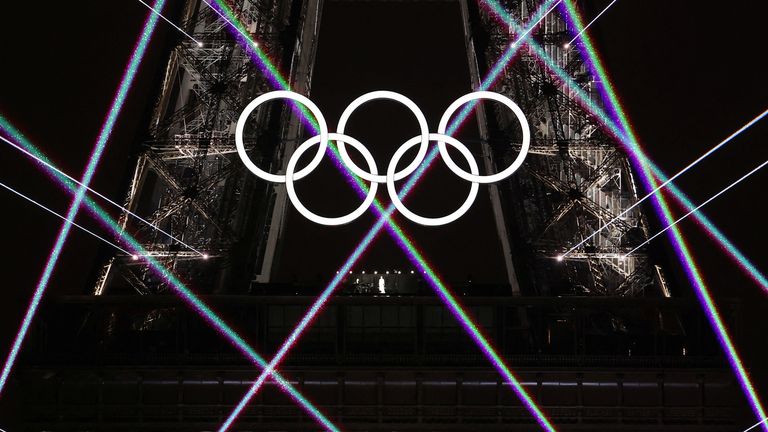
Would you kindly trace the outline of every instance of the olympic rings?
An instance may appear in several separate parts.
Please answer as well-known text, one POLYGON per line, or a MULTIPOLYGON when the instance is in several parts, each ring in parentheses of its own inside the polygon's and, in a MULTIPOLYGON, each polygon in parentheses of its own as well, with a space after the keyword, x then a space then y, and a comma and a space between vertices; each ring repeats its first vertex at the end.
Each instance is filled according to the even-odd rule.
POLYGON ((308 166, 295 174, 293 180, 297 180, 303 178, 316 168, 320 163, 326 151, 329 134, 327 124, 320 110, 313 102, 303 95, 289 91, 275 91, 263 94, 249 103, 241 114, 236 125, 235 138, 236 146, 238 154, 248 169, 257 176, 265 180, 275 183, 286 183, 286 176, 282 175, 274 175, 263 170, 254 164, 249 157, 246 152, 243 140, 243 134, 245 123, 253 110, 263 103, 275 99, 289 99, 300 103, 307 107, 315 117, 319 126, 320 132, 320 145, 317 153, 308 166))
MULTIPOLYGON (((306 208, 301 202, 296 194, 294 187, 294 170, 300 156, 313 145, 320 143, 322 147, 320 135, 317 135, 304 142, 298 147, 289 160, 286 172, 286 188, 289 198, 297 210, 308 219, 318 224, 334 226, 348 223, 356 219, 364 213, 370 206, 374 199, 379 184, 373 181, 366 198, 360 206, 353 212, 341 217, 330 218, 317 215, 306 208)), ((378 173, 375 161, 372 155, 366 147, 357 140, 351 137, 345 135, 334 133, 329 133, 330 139, 339 142, 345 142, 351 145, 361 152, 374 175, 378 173)))
MULTIPOLYGON (((438 226, 447 224, 456 220, 468 211, 476 198, 478 191, 480 185, 476 182, 472 182, 469 194, 464 203, 454 212, 446 216, 435 218, 422 217, 407 209, 398 196, 394 182, 394 174, 397 163, 404 153, 414 145, 418 143, 420 137, 417 136, 411 139, 398 148, 392 158, 388 167, 386 177, 387 189, 391 200, 400 213, 408 219, 419 224, 427 226, 438 226)), ((469 163, 472 174, 477 175, 479 170, 477 163, 468 148, 455 138, 446 135, 438 134, 429 134, 429 140, 446 142, 459 150, 469 163)))
POLYGON ((484 184, 497 182, 511 176, 522 164, 527 154, 530 144, 530 130, 529 125, 522 110, 511 100, 500 94, 486 91, 478 91, 463 96, 458 99, 449 106, 441 118, 438 128, 438 134, 445 134, 448 123, 452 115, 460 107, 471 100, 487 99, 499 102, 510 108, 517 118, 521 126, 523 138, 522 147, 520 152, 515 160, 508 168, 496 174, 492 175, 480 176, 468 173, 455 164, 451 158, 443 142, 438 142, 438 146, 442 157, 447 165, 453 173, 465 180, 484 184))
MULTIPOLYGON (((395 181, 401 180, 414 172, 425 158, 428 148, 429 138, 428 140, 429 130, 427 121, 424 115, 417 105, 408 98, 395 92, 387 91, 375 91, 366 94, 359 97, 349 105, 341 115, 337 128, 338 134, 343 134, 348 120, 351 114, 361 105, 372 100, 379 99, 389 99, 399 102, 404 105, 412 111, 418 121, 421 132, 420 139, 421 146, 417 155, 413 162, 403 170, 395 174, 395 181)), ((342 159, 349 169, 358 176, 368 181, 374 181, 380 183, 386 182, 385 176, 374 176, 362 170, 352 161, 347 152, 343 142, 339 142, 338 148, 342 159)))
POLYGON ((239 118, 236 126, 235 139, 238 155, 251 172, 262 179, 275 183, 285 183, 288 196, 295 208, 306 218, 320 225, 342 225, 353 221, 363 214, 373 202, 379 183, 386 183, 388 193, 395 208, 406 218, 421 225, 438 226, 453 222, 465 214, 475 201, 480 184, 497 182, 511 176, 522 164, 529 150, 531 137, 529 125, 521 109, 510 99, 500 94, 486 91, 478 91, 462 96, 450 105, 441 118, 437 133, 429 133, 425 116, 415 103, 403 95, 389 91, 377 91, 368 93, 357 98, 345 109, 340 118, 337 133, 330 133, 325 120, 318 107, 305 96, 289 91, 275 91, 261 95, 248 104, 239 118), (455 112, 467 102, 486 99, 502 103, 512 111, 520 123, 522 132, 522 149, 511 165, 499 173, 480 176, 477 162, 467 147, 460 141, 445 134, 448 123, 455 112), (243 139, 244 126, 250 115, 260 104, 275 99, 289 99, 304 105, 314 116, 319 126, 319 134, 310 138, 297 147, 288 161, 285 175, 271 174, 256 166, 247 155, 243 139), (304 206, 296 194, 294 182, 310 174, 320 163, 326 151, 329 139, 337 143, 341 159, 349 170, 357 176, 371 183, 369 190, 361 205, 349 214, 338 217, 326 217, 315 214, 304 206), (350 116, 360 105, 376 99, 389 99, 405 105, 415 116, 420 128, 420 134, 408 140, 398 148, 387 166, 385 175, 379 175, 375 160, 368 149, 357 140, 343 133, 350 116), (431 218, 418 215, 408 209, 398 197, 395 183, 414 173, 425 160, 430 140, 437 142, 439 152, 449 169, 459 177, 472 183, 466 200, 458 209, 446 216, 431 218), (352 161, 346 149, 346 144, 350 144, 361 153, 370 171, 365 171, 352 161), (447 150, 446 144, 456 148, 468 162, 470 171, 465 171, 453 161, 447 150), (308 166, 296 172, 296 166, 300 157, 314 145, 318 145, 318 151, 308 166), (420 147, 415 159, 403 170, 397 171, 397 164, 406 152, 416 145, 420 147))

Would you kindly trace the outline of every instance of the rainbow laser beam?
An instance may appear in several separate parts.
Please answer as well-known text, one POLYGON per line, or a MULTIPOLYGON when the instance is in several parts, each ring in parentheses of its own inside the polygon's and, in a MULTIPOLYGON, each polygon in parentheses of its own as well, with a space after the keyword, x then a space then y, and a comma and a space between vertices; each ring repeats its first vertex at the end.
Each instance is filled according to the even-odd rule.
POLYGON ((642 247, 649 243, 657 237, 672 228, 703 207, 720 196, 746 179, 768 164, 767 160, 760 165, 749 172, 715 194, 692 210, 686 213, 673 222, 668 225, 658 232, 647 239, 642 243, 631 250, 624 255, 623 258, 627 257, 642 247))
MULTIPOLYGON (((65 177, 71 181, 83 187, 90 192, 116 207, 127 214, 137 219, 153 229, 163 234, 181 245, 198 254, 203 258, 207 255, 169 233, 158 226, 150 222, 111 199, 62 171, 42 157, 37 155, 21 146, 1 136, 0 140, 6 143, 37 162, 44 165, 49 169, 55 171, 59 174, 65 177)), ((0 125, 8 122, 0 116, 0 125)))
POLYGON ((566 48, 570 48, 570 45, 593 24, 610 8, 619 0, 614 0, 609 4, 592 20, 585 26, 568 42, 565 45, 566 48))
MULTIPOLYGON (((626 147, 631 151, 631 141, 624 133, 617 120, 611 117, 600 107, 584 91, 551 57, 543 48, 534 41, 526 40, 528 45, 532 51, 547 69, 568 88, 578 103, 591 113, 600 123, 626 147)), ((768 293, 768 278, 710 220, 703 213, 699 212, 693 215, 695 219, 700 225, 721 247, 740 268, 768 293)), ((495 0, 484 0, 484 4, 500 22, 516 29, 521 28, 514 20, 509 17, 499 3, 495 0)), ((688 210, 695 207, 692 201, 674 184, 670 184, 668 190, 677 201, 688 210)), ((657 179, 662 182, 668 179, 661 169, 643 154, 641 150, 643 165, 648 165, 657 179)), ((610 100, 602 86, 598 88, 604 101, 610 100)), ((587 64, 594 76, 599 74, 589 60, 587 64)), ((615 118, 617 115, 614 108, 609 104, 613 110, 615 118)))
MULTIPOLYGON (((60 214, 46 206, 0 181, 0 187, 5 189, 23 199, 33 204, 51 214, 61 219, 66 221, 66 217, 60 214)), ((131 255, 128 251, 114 243, 86 228, 74 222, 71 224, 101 241, 126 254, 131 255)))
MULTIPOLYGON (((428 265, 401 229, 389 219, 395 207, 392 205, 385 213, 377 202, 374 207, 381 217, 360 243, 339 271, 336 276, 311 307, 285 342, 268 366, 262 373, 239 403, 218 431, 225 431, 230 427, 273 370, 275 370, 280 361, 297 341, 299 336, 319 312, 347 272, 372 242, 386 222, 390 232, 412 261, 417 264, 430 279, 431 285, 477 344, 492 363, 512 386, 517 394, 542 427, 548 430, 555 430, 547 418, 540 410, 476 326, 428 265)), ((531 20, 533 22, 521 35, 518 40, 510 45, 481 85, 483 89, 490 87, 520 46, 519 41, 523 40, 530 32, 560 1, 545 11, 551 2, 545 2, 531 20)), ((434 149, 427 158, 427 164, 422 166, 401 191, 400 195, 404 197, 417 181, 439 153, 434 149)), ((451 124, 448 133, 453 134, 472 111, 469 103, 451 124)), ((358 180, 358 190, 363 194, 366 187, 358 180)), ((339 158, 335 158, 337 165, 341 163, 339 158)), ((342 172, 348 171, 341 166, 342 172)))
POLYGON ((680 176, 711 155, 725 145, 768 115, 768 109, 767 109, 716 145, 668 179, 663 182, 651 191, 639 199, 633 204, 625 209, 605 224, 564 253, 557 259, 565 258, 569 254, 591 239, 618 220, 623 216, 659 191, 680 176))
MULTIPOLYGON (((698 298, 702 305, 724 351, 757 418, 761 419, 766 417, 765 412, 758 396, 725 327, 703 279, 690 253, 682 235, 676 226, 671 231, 672 243, 683 263, 690 280, 695 282, 693 285, 698 298)), ((598 55, 592 44, 589 35, 585 32, 582 37, 582 42, 587 54, 588 62, 599 78, 608 101, 629 139, 630 148, 635 159, 635 163, 641 168, 648 189, 653 189, 657 184, 650 165, 641 163, 648 158, 643 155, 634 131, 622 107, 598 55)), ((573 4, 570 0, 565 0, 566 18, 578 29, 584 28, 581 17, 573 4)), ((657 195, 653 201, 658 212, 668 224, 674 219, 662 195, 657 195)), ((768 424, 763 428, 768 430, 768 424)))
POLYGON ((202 47, 203 43, 197 40, 186 32, 180 27, 167 18, 154 8, 142 0, 138 0, 139 2, 161 18, 177 30, 195 43, 198 47, 202 47))
MULTIPOLYGON (((120 224, 116 221, 92 199, 86 196, 85 205, 94 216, 117 237, 124 241, 135 254, 142 257, 152 270, 160 277, 194 310, 198 313, 238 350, 256 365, 264 368, 267 364, 266 360, 262 357, 241 337, 187 287, 148 253, 137 240, 123 230, 120 224)), ((43 169, 65 189, 73 195, 77 192, 76 184, 56 170, 50 168, 51 164, 47 157, 18 130, 0 115, 0 130, 17 140, 25 149, 34 154, 47 163, 38 165, 43 169)), ((284 378, 278 374, 273 374, 276 383, 296 402, 300 405, 314 418, 328 430, 335 431, 339 430, 315 407, 284 378)))
MULTIPOLYGON (((120 112, 137 72, 146 50, 147 46, 158 20, 155 14, 150 13, 146 20, 140 37, 136 44, 108 113, 107 117, 102 127, 82 179, 82 184, 78 189, 66 215, 66 221, 62 226, 47 261, 10 352, 0 375, 0 394, 4 388, 11 371, 46 288, 57 263, 73 221, 77 214, 86 192, 85 186, 89 184, 95 172, 106 144, 109 139, 120 112)), ((156 0, 155 9, 161 10, 167 0, 156 0)))

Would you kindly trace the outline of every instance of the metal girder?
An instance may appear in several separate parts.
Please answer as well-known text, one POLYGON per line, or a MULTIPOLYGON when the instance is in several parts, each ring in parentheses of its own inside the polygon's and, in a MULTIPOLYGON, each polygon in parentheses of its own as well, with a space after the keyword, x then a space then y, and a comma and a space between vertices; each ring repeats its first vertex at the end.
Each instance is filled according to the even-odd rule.
MULTIPOLYGON (((594 295, 640 295, 647 284, 637 282, 653 271, 642 251, 624 260, 621 256, 647 236, 647 225, 640 209, 633 209, 615 219, 638 199, 631 169, 617 142, 604 131, 597 120, 576 101, 573 92, 549 71, 530 49, 523 47, 510 65, 505 67, 493 90, 510 95, 525 112, 534 132, 525 168, 508 181, 511 189, 501 191, 516 227, 516 238, 529 245, 518 249, 531 251, 527 258, 533 277, 529 286, 558 284, 564 279, 594 295), (568 255, 565 262, 559 263, 553 258, 610 222, 611 226, 605 229, 583 246, 568 255)), ((540 22, 530 35, 594 102, 599 99, 594 79, 578 52, 563 48, 572 32, 556 10, 540 22)), ((486 33, 485 45, 474 47, 480 50, 478 58, 485 59, 489 68, 517 37, 509 26, 501 23, 475 0, 474 7, 479 20, 472 28, 482 28, 486 33)), ((488 140, 512 143, 506 147, 516 151, 521 147, 512 136, 516 135, 514 118, 502 109, 495 109, 492 116, 497 123, 488 140)), ((541 0, 505 0, 501 5, 520 23, 528 22, 529 17, 541 4, 541 0)), ((497 146, 502 152, 494 155, 503 166, 504 148, 497 146)))

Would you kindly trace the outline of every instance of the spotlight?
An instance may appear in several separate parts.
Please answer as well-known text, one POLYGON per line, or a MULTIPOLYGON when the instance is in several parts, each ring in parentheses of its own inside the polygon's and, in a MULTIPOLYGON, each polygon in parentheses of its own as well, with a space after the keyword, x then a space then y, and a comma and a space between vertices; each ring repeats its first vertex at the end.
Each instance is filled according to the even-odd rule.
POLYGON ((206 253, 204 253, 203 255, 202 253, 202 258, 205 260, 209 259, 210 256, 206 253))
POLYGON ((197 43, 198 47, 202 48, 204 46, 203 42, 199 42, 197 43))
POLYGON ((563 46, 564 49, 569 49, 571 47, 570 43, 565 43, 563 46))
POLYGON ((564 260, 564 256, 562 255, 558 255, 556 258, 558 262, 562 262, 564 260))
POLYGON ((137 261, 139 258, 139 256, 135 254, 131 256, 132 260, 137 261))

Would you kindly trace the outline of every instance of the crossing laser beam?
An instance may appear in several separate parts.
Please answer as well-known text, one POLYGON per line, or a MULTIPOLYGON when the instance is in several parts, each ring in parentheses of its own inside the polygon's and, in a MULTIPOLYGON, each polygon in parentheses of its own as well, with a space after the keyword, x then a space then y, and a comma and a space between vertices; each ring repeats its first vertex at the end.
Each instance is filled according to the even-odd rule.
MULTIPOLYGON (((712 326, 738 380, 757 418, 765 418, 766 414, 749 376, 742 363, 737 351, 719 314, 716 306, 682 235, 677 228, 673 227, 671 231, 672 242, 680 260, 684 265, 688 278, 692 283, 695 292, 712 326)), ((650 165, 643 165, 641 157, 648 160, 643 154, 631 125, 621 105, 599 57, 591 42, 587 32, 582 39, 587 55, 587 62, 592 71, 599 77, 603 91, 603 98, 612 108, 627 136, 632 154, 638 159, 640 171, 643 175, 648 189, 652 189, 656 180, 650 165)), ((673 218, 664 198, 660 193, 653 197, 657 212, 668 223, 672 222, 673 218)), ((577 28, 583 27, 579 14, 571 0, 565 0, 566 12, 566 18, 577 28)), ((684 194, 680 194, 681 201, 687 204, 692 204, 684 194)), ((707 220, 704 226, 713 225, 707 220)), ((724 234, 716 239, 725 238, 724 234)), ((694 217, 699 214, 694 212, 694 217)))
MULTIPOLYGON (((374 206, 380 217, 339 271, 336 276, 311 307, 291 334, 285 341, 276 355, 223 424, 219 431, 227 430, 257 391, 271 371, 276 369, 278 363, 296 341, 303 330, 308 326, 341 281, 346 273, 369 246, 386 223, 388 229, 409 256, 420 257, 419 253, 400 228, 390 218, 395 206, 393 206, 384 211, 378 203, 374 206)), ((555 430, 547 418, 536 405, 495 351, 479 331, 477 327, 455 300, 449 307, 454 315, 478 344, 484 354, 514 388, 520 398, 542 427, 548 430, 555 430)), ((438 296, 445 301, 453 298, 424 260, 414 258, 414 262, 420 262, 429 278, 434 279, 432 285, 438 292, 438 296)), ((408 193, 431 163, 439 153, 434 148, 427 160, 405 186, 399 195, 403 197, 408 193)), ((525 31, 520 39, 524 38, 553 8, 541 13, 550 1, 542 4, 529 29, 525 31)), ((447 133, 452 134, 469 114, 470 110, 462 110, 451 125, 447 133)), ((491 75, 481 83, 481 88, 490 87, 504 67, 493 69, 491 75)), ((517 50, 518 44, 511 44, 507 49, 509 54, 502 57, 499 62, 508 62, 517 50)), ((362 193, 365 189, 364 184, 358 180, 361 186, 357 189, 362 193)), ((341 158, 336 158, 338 164, 341 158)))
POLYGON ((740 183, 758 171, 766 165, 768 165, 768 161, 765 161, 760 165, 712 196, 694 209, 688 212, 664 228, 624 255, 623 258, 627 257, 657 237, 678 224, 692 214, 740 183))
POLYGON ((765 117, 768 113, 768 108, 746 124, 720 142, 695 160, 659 185, 653 190, 645 195, 601 227, 565 252, 561 257, 565 258, 569 254, 591 239, 618 220, 630 211, 635 208, 647 199, 655 194, 674 180, 705 159, 765 117))
MULTIPOLYGON (((61 219, 66 221, 66 217, 58 213, 53 210, 4 183, 0 182, 0 187, 1 187, 31 203, 53 215, 61 219)), ((133 255, 123 248, 86 228, 74 222, 71 222, 74 226, 107 244, 127 255, 133 255)))
POLYGON ((577 34, 568 42, 565 45, 566 48, 570 48, 571 44, 580 36, 610 8, 619 0, 614 0, 608 5, 604 9, 577 34))
MULTIPOLYGON (((527 44, 533 53, 554 76, 564 84, 577 102, 593 115, 596 120, 605 127, 607 131, 617 138, 630 153, 638 158, 641 162, 633 161, 642 166, 649 166, 654 177, 663 182, 668 178, 659 167, 646 157, 641 148, 633 146, 633 140, 625 134, 623 127, 616 118, 619 116, 615 107, 618 101, 588 36, 584 36, 584 46, 587 56, 585 60, 593 75, 599 78, 597 88, 606 104, 612 111, 614 117, 609 116, 557 63, 548 52, 533 40, 528 39, 527 44)), ((768 279, 752 261, 742 253, 734 243, 701 212, 692 215, 695 219, 713 240, 717 242, 736 264, 755 282, 768 292, 768 279)), ((514 20, 510 20, 506 12, 496 0, 482 0, 490 11, 501 23, 519 29, 520 27, 514 20)), ((689 210, 696 206, 675 184, 669 184, 668 189, 674 199, 689 210)), ((575 28, 579 28, 571 16, 576 12, 570 3, 565 3, 567 13, 565 19, 575 28)), ((692 284, 695 278, 691 277, 692 284)))
POLYGON ((185 31, 154 8, 148 4, 141 0, 138 0, 141 4, 145 6, 159 17, 165 21, 195 43, 199 47, 203 47, 203 43, 197 40, 185 31))
POLYGON ((765 418, 760 421, 749 427, 742 432, 747 432, 764 423, 768 422, 768 418, 765 418))
MULTIPOLYGON (((116 221, 102 208, 87 196, 85 204, 95 217, 117 237, 129 246, 135 256, 144 256, 144 263, 184 301, 214 328, 238 350, 256 366, 263 368, 267 363, 232 327, 227 324, 208 306, 166 268, 161 265, 136 239, 122 229, 121 225, 116 221)), ((339 429, 283 377, 276 372, 272 375, 279 387, 327 430, 338 431, 339 429)), ((45 160, 48 160, 35 145, 0 115, 0 129, 17 140, 24 148, 45 160)), ((69 193, 73 195, 78 191, 74 182, 63 176, 60 172, 48 168, 48 165, 42 165, 55 180, 69 193)))
MULTIPOLYGON (((103 151, 110 136, 144 55, 149 41, 157 23, 157 18, 156 14, 150 14, 146 20, 141 35, 135 46, 108 113, 86 167, 82 180, 83 185, 78 188, 74 198, 66 214, 66 221, 62 226, 49 256, 21 325, 4 366, 0 375, 0 394, 5 387, 7 380, 40 302, 54 270, 75 217, 85 196, 86 189, 82 186, 89 184, 94 174, 103 151)), ((161 10, 167 0, 157 0, 155 4, 156 8, 161 10)))
POLYGON ((206 254, 200 251, 169 233, 158 226, 150 222, 111 199, 62 171, 49 162, 0 135, 0 139, 4 142, 33 159, 77 184, 116 207, 127 214, 137 219, 157 231, 165 235, 169 238, 200 255, 201 257, 205 257, 206 254))

